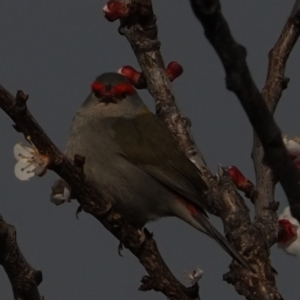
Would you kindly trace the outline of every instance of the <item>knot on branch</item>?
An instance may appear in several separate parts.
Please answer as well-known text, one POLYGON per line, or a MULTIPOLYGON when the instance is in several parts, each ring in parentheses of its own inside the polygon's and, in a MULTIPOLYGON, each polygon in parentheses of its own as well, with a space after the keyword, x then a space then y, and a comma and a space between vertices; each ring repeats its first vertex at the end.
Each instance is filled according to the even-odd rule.
POLYGON ((29 269, 24 271, 26 271, 26 273, 23 272, 22 276, 20 276, 20 278, 16 280, 12 287, 14 292, 19 298, 24 297, 24 298, 34 291, 39 285, 42 281, 43 280, 42 271, 38 270, 29 269))
POLYGON ((19 90, 18 89, 15 100, 17 106, 18 105, 26 105, 28 98, 29 100, 29 95, 26 95, 23 91, 19 90))

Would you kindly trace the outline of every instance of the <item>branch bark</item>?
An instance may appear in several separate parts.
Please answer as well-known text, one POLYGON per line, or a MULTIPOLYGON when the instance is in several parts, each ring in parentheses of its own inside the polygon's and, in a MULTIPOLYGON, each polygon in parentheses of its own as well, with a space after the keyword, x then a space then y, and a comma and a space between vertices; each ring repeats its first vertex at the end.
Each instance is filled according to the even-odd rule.
POLYGON ((42 280, 42 272, 34 269, 26 260, 23 255, 17 243, 16 236, 16 231, 15 227, 5 222, 5 221, 0 214, 0 263, 3 267, 11 283, 14 296, 14 299, 27 300, 43 300, 43 298, 39 293, 38 287, 42 280))

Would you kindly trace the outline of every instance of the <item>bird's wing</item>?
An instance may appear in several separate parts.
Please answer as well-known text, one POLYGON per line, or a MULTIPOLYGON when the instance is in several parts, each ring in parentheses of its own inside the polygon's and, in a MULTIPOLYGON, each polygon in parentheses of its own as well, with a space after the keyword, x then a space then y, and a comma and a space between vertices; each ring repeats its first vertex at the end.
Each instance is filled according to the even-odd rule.
POLYGON ((121 149, 121 155, 162 183, 191 201, 202 207, 201 203, 199 199, 208 188, 201 176, 200 172, 197 168, 187 157, 184 152, 180 150, 178 145, 165 125, 152 113, 148 113, 132 118, 118 118, 112 127, 113 134, 115 141, 121 149))
POLYGON ((207 219, 201 199, 208 188, 201 176, 200 172, 197 168, 178 147, 177 143, 163 123, 155 116, 155 115, 147 113, 132 119, 121 118, 116 121, 112 127, 112 135, 120 148, 120 154, 134 164, 171 189, 197 205, 199 210, 199 214, 193 216, 199 225, 197 228, 216 240, 231 256, 239 261, 244 266, 252 271, 252 269, 247 262, 231 245, 210 223, 207 219))

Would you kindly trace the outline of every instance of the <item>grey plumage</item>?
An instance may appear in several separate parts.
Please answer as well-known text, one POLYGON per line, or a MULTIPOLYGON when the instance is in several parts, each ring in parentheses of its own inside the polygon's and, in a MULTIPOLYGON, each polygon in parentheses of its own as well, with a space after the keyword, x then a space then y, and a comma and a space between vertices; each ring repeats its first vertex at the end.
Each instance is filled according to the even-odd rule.
POLYGON ((176 216, 213 238, 233 257, 246 267, 250 268, 248 264, 219 232, 211 225, 206 216, 201 199, 208 189, 200 175, 199 171, 180 149, 168 130, 162 122, 153 114, 149 111, 135 91, 129 95, 123 94, 117 96, 109 102, 104 96, 105 92, 112 98, 114 98, 111 92, 112 87, 123 83, 131 84, 124 76, 116 73, 104 73, 95 80, 105 86, 98 94, 94 91, 88 97, 76 114, 71 127, 66 150, 67 157, 73 158, 76 153, 85 156, 84 171, 88 179, 105 197, 107 201, 111 201, 128 219, 135 226, 141 228, 148 222, 166 216, 176 216))

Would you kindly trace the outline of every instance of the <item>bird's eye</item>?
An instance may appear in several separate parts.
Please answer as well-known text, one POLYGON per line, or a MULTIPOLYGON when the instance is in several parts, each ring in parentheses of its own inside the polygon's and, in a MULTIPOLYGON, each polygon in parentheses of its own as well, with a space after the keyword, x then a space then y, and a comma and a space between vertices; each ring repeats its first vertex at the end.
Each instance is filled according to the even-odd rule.
POLYGON ((105 90, 105 85, 96 81, 91 85, 91 89, 93 93, 94 93, 97 98, 99 98, 102 94, 103 96, 103 94, 105 90))
POLYGON ((115 96, 124 98, 125 97, 128 95, 131 95, 135 93, 135 90, 131 83, 123 83, 121 84, 117 84, 112 87, 113 91, 114 92, 112 92, 115 96))

